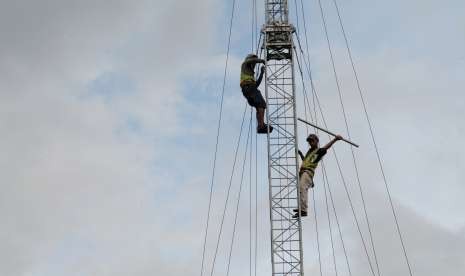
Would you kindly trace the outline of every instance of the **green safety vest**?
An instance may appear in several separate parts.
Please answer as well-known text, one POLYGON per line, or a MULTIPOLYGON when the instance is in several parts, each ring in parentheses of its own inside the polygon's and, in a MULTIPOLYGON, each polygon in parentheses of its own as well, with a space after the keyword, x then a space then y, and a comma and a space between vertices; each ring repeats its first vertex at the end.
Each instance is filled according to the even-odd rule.
POLYGON ((313 151, 309 153, 304 157, 303 162, 300 169, 301 173, 303 171, 307 171, 309 172, 311 177, 313 177, 318 164, 318 162, 316 162, 316 160, 318 156, 317 154, 318 148, 313 151))

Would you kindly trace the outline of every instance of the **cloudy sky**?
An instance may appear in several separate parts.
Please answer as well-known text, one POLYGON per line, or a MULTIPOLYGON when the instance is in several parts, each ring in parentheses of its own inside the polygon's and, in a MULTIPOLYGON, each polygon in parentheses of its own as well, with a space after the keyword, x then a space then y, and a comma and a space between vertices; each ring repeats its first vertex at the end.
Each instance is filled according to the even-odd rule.
MULTIPOLYGON (((199 275, 209 193, 232 1, 144 1, 116 0, 112 1, 0 0, 0 196, 0 276, 114 275, 199 275)), ((390 189, 414 275, 465 275, 465 151, 463 146, 465 103, 465 2, 461 0, 351 1, 339 3, 380 150, 390 189)), ((361 145, 356 154, 379 262, 381 275, 409 275, 380 173, 332 2, 322 1, 349 116, 352 138, 361 145)), ((251 49, 251 1, 237 0, 233 25, 220 140, 204 275, 209 274, 244 104, 237 82, 240 61, 251 49)), ((317 1, 304 1, 315 83, 330 129, 346 135, 317 1)), ((359 275, 371 275, 340 178, 330 154, 327 158, 327 171, 352 273, 359 275)), ((257 275, 270 275, 265 138, 258 137, 258 242, 257 275)), ((249 274, 249 188, 248 183, 243 189, 230 274, 249 274)), ((320 174, 316 180, 315 194, 324 275, 335 275, 325 208, 323 183, 320 174)), ((239 190, 236 171, 214 275, 226 275, 227 256, 233 227, 235 200, 239 190)), ((335 147, 366 239, 366 230, 349 149, 346 144, 338 143, 335 147)), ((305 270, 307 274, 319 274, 313 217, 303 222, 305 270)), ((339 275, 349 275, 333 219, 336 258, 339 275)), ((263 2, 258 0, 259 26, 263 23, 263 2)), ((295 20, 294 1, 290 1, 291 17, 295 20)), ((299 128, 300 136, 305 137, 306 128, 299 128)), ((302 84, 296 93, 301 97, 302 84)))

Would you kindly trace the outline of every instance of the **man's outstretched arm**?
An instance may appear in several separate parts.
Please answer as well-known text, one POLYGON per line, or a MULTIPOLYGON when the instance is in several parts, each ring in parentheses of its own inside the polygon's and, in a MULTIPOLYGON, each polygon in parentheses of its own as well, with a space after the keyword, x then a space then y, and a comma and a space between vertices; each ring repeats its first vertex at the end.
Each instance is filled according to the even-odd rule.
POLYGON ((342 139, 342 136, 340 135, 336 135, 334 139, 329 142, 323 147, 322 148, 326 150, 327 150, 337 141, 342 139))

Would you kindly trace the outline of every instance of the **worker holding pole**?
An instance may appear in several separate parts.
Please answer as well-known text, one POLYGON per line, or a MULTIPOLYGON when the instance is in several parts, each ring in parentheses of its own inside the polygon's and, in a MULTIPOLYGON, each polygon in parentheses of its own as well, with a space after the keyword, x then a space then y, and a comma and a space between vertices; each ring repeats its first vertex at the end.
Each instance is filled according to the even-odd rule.
MULTIPOLYGON (((332 140, 322 148, 318 148, 318 143, 319 139, 315 134, 311 134, 307 136, 307 141, 310 146, 310 148, 304 156, 300 150, 298 152, 302 161, 302 165, 300 166, 299 177, 299 185, 300 193, 299 197, 300 203, 300 216, 303 217, 307 216, 308 200, 308 189, 314 187, 313 181, 313 177, 315 174, 315 170, 318 165, 318 163, 323 157, 331 146, 337 141, 341 140, 357 148, 359 146, 353 142, 343 138, 341 135, 334 134, 334 133, 304 120, 297 118, 301 122, 334 136, 334 139, 332 140)), ((291 217, 296 218, 300 217, 299 216, 299 209, 294 209, 295 214, 291 217)))
MULTIPOLYGON (((318 147, 319 140, 318 136, 314 134, 310 134, 306 139, 310 146, 310 148, 304 157, 303 153, 298 149, 298 153, 302 160, 303 161, 299 172, 299 187, 300 193, 299 197, 300 203, 300 216, 307 216, 308 202, 308 189, 313 188, 314 184, 313 179, 315 171, 317 167, 318 163, 326 153, 329 148, 337 141, 341 140, 353 146, 358 148, 359 145, 351 141, 344 138, 343 137, 300 118, 297 119, 302 122, 326 133, 334 137, 334 139, 321 148, 318 147)), ((293 218, 299 218, 299 209, 294 209, 295 215, 294 213, 293 218)))
MULTIPOLYGON (((305 155, 298 149, 298 153, 302 160, 303 161, 300 168, 299 175, 299 185, 300 193, 299 197, 300 203, 300 216, 303 217, 307 216, 308 204, 308 189, 313 188, 314 184, 313 179, 318 163, 327 152, 327 151, 335 142, 339 140, 343 140, 342 136, 338 135, 332 140, 324 146, 320 148, 318 147, 319 141, 318 136, 314 134, 310 134, 306 140, 309 144, 310 148, 305 155)), ((293 218, 299 218, 299 209, 294 209, 295 215, 294 213, 293 218)))

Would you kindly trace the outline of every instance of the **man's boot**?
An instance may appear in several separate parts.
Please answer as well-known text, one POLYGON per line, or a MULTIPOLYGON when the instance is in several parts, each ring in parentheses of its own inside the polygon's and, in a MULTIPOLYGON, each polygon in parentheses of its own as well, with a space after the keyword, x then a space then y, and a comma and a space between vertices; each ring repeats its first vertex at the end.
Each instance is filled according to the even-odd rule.
MULTIPOLYGON (((305 211, 301 211, 300 215, 301 217, 305 217, 307 216, 307 212, 305 211)), ((299 213, 297 211, 296 214, 293 215, 292 218, 297 218, 299 217, 299 213)))
POLYGON ((273 127, 266 124, 265 124, 261 127, 257 127, 257 133, 261 134, 265 134, 268 133, 268 129, 269 127, 269 132, 270 134, 273 130, 273 127))

